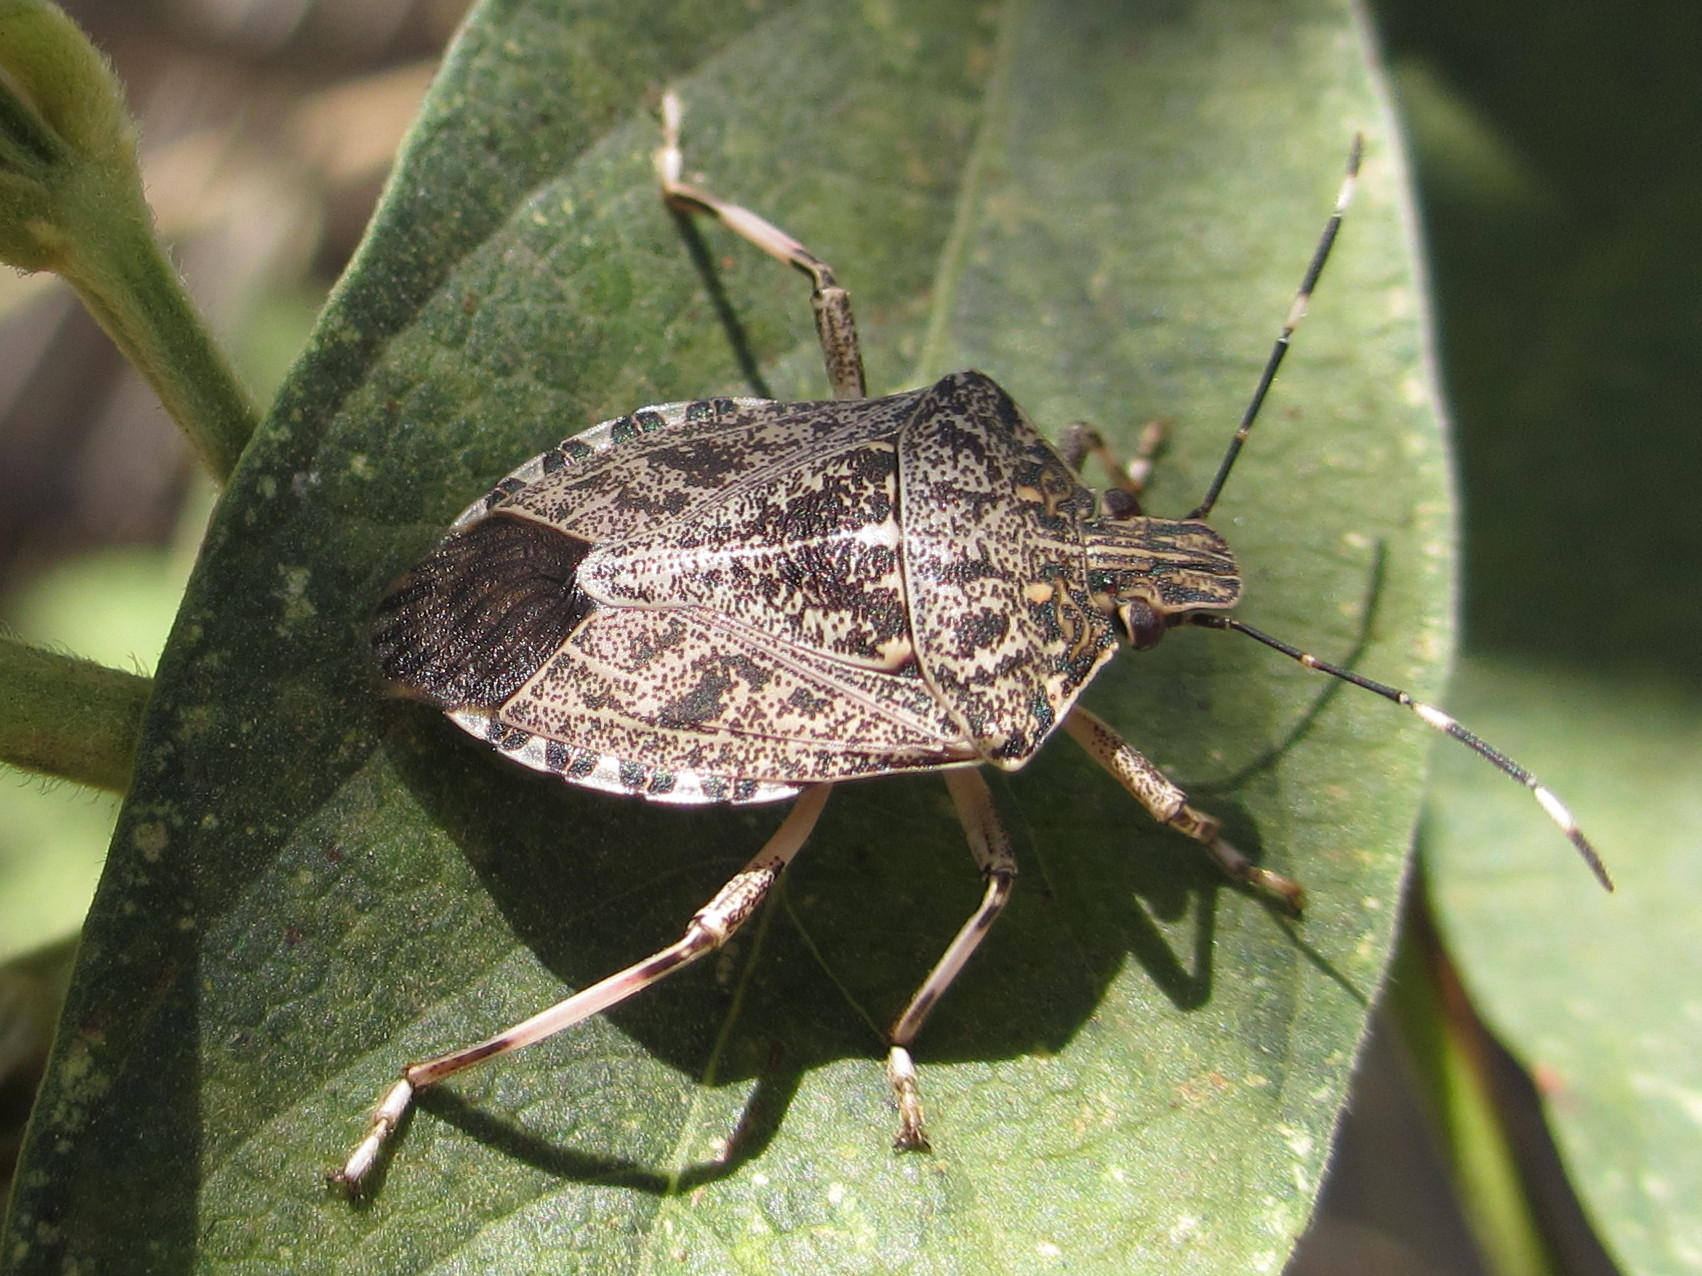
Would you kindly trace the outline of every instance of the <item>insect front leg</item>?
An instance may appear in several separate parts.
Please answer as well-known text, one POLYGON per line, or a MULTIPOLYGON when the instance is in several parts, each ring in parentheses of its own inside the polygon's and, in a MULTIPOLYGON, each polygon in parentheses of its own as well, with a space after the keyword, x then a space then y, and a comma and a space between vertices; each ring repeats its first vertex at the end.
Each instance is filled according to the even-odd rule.
POLYGON ((864 398, 866 393, 862 359, 848 292, 838 285, 831 268, 790 235, 757 214, 682 180, 683 159, 679 146, 679 130, 682 108, 678 96, 670 90, 662 100, 663 146, 656 152, 655 165, 664 201, 676 211, 711 215, 760 249, 809 275, 814 283, 812 301, 817 332, 834 397, 844 399, 864 398))
POLYGON ((1297 882, 1255 864, 1220 837, 1220 821, 1188 805, 1187 794, 1099 718, 1077 706, 1069 711, 1062 725, 1075 741, 1149 811, 1153 818, 1197 841, 1231 880, 1258 888, 1297 914, 1304 903, 1304 890, 1297 882))
POLYGON ((900 1128, 894 1146, 906 1150, 928 1150, 914 1062, 908 1049, 930 1012, 974 952, 1008 900, 1017 869, 1007 833, 997 815, 990 790, 977 769, 962 769, 943 772, 974 857, 986 884, 983 899, 935 965, 889 1033, 888 1074, 900 1114, 900 1128))
POLYGON ((647 958, 572 995, 552 1007, 477 1044, 426 1061, 409 1064, 375 1110, 369 1130, 341 1168, 330 1172, 329 1181, 356 1196, 377 1164, 382 1149, 400 1125, 418 1092, 478 1063, 541 1041, 625 1000, 686 965, 721 947, 759 906, 782 871, 801 848, 819 818, 832 784, 818 784, 805 790, 764 848, 693 916, 679 940, 647 958))
POLYGON ((1105 494, 1107 514, 1114 518, 1136 517, 1142 513, 1140 499, 1152 474, 1155 459, 1163 442, 1166 426, 1164 420, 1154 419, 1142 425, 1133 456, 1125 463, 1097 429, 1086 422, 1073 422, 1063 430, 1059 443, 1060 450, 1068 465, 1080 475, 1086 459, 1091 455, 1106 471, 1113 485, 1105 494))

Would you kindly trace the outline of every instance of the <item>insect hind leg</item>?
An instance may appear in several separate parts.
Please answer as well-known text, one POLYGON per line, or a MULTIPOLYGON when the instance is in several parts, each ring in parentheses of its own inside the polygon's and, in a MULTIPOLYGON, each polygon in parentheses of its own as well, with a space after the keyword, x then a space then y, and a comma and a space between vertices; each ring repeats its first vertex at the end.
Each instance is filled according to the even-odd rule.
POLYGON ((663 145, 655 154, 655 166, 664 202, 675 211, 710 215, 760 249, 809 275, 813 281, 812 305, 826 369, 835 399, 853 399, 866 397, 865 379, 857 334, 848 291, 838 285, 832 269, 794 237, 752 211, 683 180, 683 156, 678 142, 682 108, 678 95, 669 90, 662 100, 663 145))
POLYGON ((989 788, 977 769, 967 768, 942 772, 974 857, 986 884, 982 901, 946 949, 889 1032, 888 1074, 900 1115, 900 1127, 894 1146, 903 1150, 928 1150, 930 1145, 925 1132, 916 1071, 909 1047, 931 1011, 972 955, 1008 901, 1017 870, 1008 835, 998 817, 989 788))
POLYGON ((1279 902, 1290 911, 1298 914, 1304 902, 1304 888, 1291 879, 1255 864, 1220 836, 1220 822, 1188 804, 1186 793, 1100 719, 1080 707, 1071 708, 1062 725, 1075 741, 1143 805, 1153 818, 1198 842, 1229 879, 1254 887, 1279 902))
POLYGON ((647 958, 577 992, 553 1006, 478 1043, 426 1061, 409 1064, 377 1106, 366 1134, 342 1166, 328 1174, 328 1182, 353 1196, 360 1195, 369 1176, 378 1165, 386 1144, 397 1133, 418 1092, 478 1063, 546 1039, 624 1001, 682 967, 723 946, 766 897, 777 878, 802 847, 819 818, 832 784, 817 784, 802 792, 778 829, 753 859, 692 917, 680 939, 647 958))

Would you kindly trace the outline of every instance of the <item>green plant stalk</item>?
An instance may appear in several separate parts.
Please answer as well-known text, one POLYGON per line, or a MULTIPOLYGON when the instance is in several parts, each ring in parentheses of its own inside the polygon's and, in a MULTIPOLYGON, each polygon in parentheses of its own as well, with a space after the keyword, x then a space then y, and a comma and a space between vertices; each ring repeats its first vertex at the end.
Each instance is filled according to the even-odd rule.
POLYGON ((103 218, 102 234, 84 236, 58 272, 75 288, 87 309, 135 368, 147 379, 207 470, 222 483, 229 476, 256 425, 257 413, 230 365, 202 321, 148 219, 103 218))
POLYGON ((1390 983, 1389 1005, 1451 1173, 1457 1199, 1488 1268, 1497 1276, 1551 1276, 1558 1271, 1504 1120, 1503 1099, 1493 1071, 1488 1031, 1476 1014, 1433 920, 1422 874, 1413 883, 1390 983))
POLYGON ((142 715, 153 686, 151 679, 82 659, 47 651, 6 635, 0 635, 0 762, 122 794, 129 788, 142 715))
POLYGON ((257 412, 193 307, 154 229, 136 157, 135 133, 117 80, 106 60, 64 13, 44 0, 0 0, 0 259, 22 270, 52 270, 70 282, 97 321, 154 388, 208 470, 221 481, 228 477, 256 424, 257 412))

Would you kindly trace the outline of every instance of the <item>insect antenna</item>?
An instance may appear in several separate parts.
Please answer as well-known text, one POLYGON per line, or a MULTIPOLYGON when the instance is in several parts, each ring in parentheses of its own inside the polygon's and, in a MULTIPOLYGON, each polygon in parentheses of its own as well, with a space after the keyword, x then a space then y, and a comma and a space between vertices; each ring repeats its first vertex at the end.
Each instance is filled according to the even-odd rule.
POLYGON ((1351 144, 1345 173, 1334 208, 1326 224, 1282 329, 1270 352, 1250 401, 1244 411, 1237 430, 1200 505, 1187 516, 1188 520, 1203 519, 1214 506, 1243 445, 1247 438, 1290 345, 1292 336, 1305 316, 1310 297, 1332 249, 1345 213, 1352 199, 1362 157, 1363 136, 1355 133, 1351 144))
POLYGON ((1509 777, 1526 787, 1557 827, 1566 836, 1606 890, 1612 891, 1615 885, 1596 851, 1577 825, 1575 818, 1557 796, 1523 767, 1434 706, 1415 700, 1406 692, 1325 661, 1232 617, 1205 613, 1189 617, 1192 624, 1242 633, 1303 665, 1362 688, 1413 711, 1422 721, 1465 745, 1509 777))

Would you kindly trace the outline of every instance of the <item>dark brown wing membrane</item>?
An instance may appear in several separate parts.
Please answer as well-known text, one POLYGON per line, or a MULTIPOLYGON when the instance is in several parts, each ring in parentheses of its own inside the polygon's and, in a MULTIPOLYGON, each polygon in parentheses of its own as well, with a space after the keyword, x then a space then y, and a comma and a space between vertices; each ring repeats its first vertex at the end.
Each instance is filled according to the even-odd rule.
POLYGON ((372 646, 381 673, 397 692, 445 708, 496 708, 520 689, 554 654, 593 605, 575 583, 577 568, 591 548, 586 542, 527 518, 497 512, 447 537, 390 591, 379 607, 372 646))

